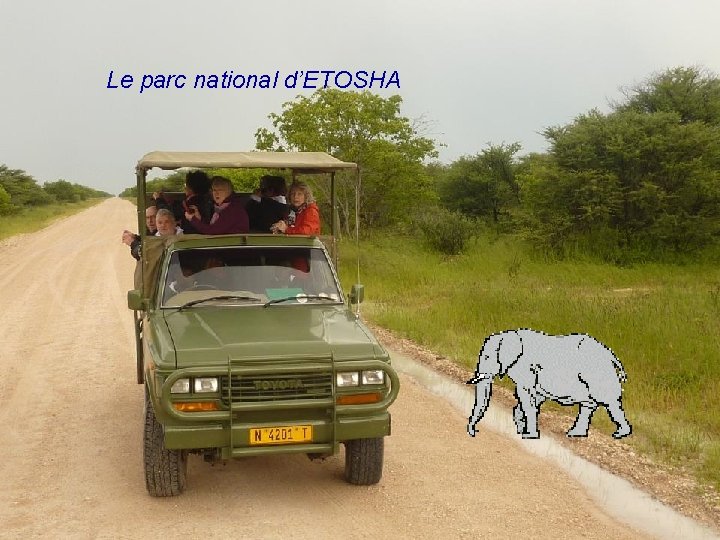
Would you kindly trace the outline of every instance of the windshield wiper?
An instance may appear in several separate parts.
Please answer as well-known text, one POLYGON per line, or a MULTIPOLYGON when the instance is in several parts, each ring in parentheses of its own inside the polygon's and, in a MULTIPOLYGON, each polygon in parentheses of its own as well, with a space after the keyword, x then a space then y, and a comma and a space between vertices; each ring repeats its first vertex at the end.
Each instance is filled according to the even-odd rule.
POLYGON ((181 311, 186 308, 203 303, 208 301, 219 300, 245 300, 257 302, 261 301, 259 298, 251 296, 241 295, 219 295, 206 298, 198 299, 187 302, 178 307, 178 311, 181 311))
MULTIPOLYGON (((263 307, 267 307, 272 304, 277 304, 292 300, 296 300, 296 301, 305 299, 314 300, 327 300, 335 303, 340 301, 339 300, 328 296, 312 295, 303 295, 301 296, 290 296, 271 300, 265 303, 263 307)), ((302 301, 297 303, 303 303, 302 301)))

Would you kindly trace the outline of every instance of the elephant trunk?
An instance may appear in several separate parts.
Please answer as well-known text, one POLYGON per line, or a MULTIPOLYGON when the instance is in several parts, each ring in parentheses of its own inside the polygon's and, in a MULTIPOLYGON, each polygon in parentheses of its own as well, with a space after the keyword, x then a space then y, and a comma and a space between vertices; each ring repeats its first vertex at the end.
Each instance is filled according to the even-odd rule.
POLYGON ((470 381, 476 384, 476 394, 475 403, 468 425, 468 432, 471 436, 475 436, 475 426, 478 421, 482 419, 489 405, 492 389, 492 375, 486 375, 484 376, 480 375, 470 381))

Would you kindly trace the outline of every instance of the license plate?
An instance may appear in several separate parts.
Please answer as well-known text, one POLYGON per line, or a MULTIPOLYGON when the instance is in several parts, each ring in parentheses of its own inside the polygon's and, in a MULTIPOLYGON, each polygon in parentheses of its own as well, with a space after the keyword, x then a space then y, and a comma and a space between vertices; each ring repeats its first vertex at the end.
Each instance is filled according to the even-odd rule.
POLYGON ((289 444, 308 442, 312 442, 312 426, 308 425, 300 425, 296 426, 286 426, 259 428, 250 428, 250 445, 256 445, 289 444))

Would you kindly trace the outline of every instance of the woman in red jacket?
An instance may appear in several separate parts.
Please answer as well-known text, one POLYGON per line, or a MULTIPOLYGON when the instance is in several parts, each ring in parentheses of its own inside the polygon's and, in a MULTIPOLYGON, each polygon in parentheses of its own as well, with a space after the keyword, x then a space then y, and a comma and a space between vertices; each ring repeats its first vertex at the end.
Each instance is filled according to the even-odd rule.
POLYGON ((290 186, 289 193, 289 201, 291 205, 291 210, 287 219, 276 222, 272 227, 273 232, 279 232, 287 234, 320 235, 320 217, 318 207, 314 201, 311 190, 307 184, 303 182, 295 182, 290 186))

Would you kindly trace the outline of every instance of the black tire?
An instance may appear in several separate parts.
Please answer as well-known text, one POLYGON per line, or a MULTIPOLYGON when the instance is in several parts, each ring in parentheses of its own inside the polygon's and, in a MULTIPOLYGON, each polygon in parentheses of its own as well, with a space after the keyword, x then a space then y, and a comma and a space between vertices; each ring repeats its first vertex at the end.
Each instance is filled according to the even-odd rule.
POLYGON ((163 497, 179 495, 184 491, 186 485, 187 469, 187 452, 182 450, 169 450, 164 447, 162 426, 157 420, 151 403, 146 394, 145 405, 144 448, 144 467, 147 491, 153 497, 163 497))
POLYGON ((378 483, 382 477, 384 453, 384 437, 360 439, 345 441, 345 480, 349 483, 356 485, 370 485, 378 483))

